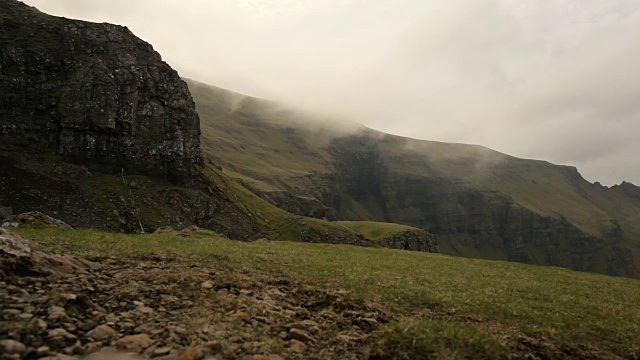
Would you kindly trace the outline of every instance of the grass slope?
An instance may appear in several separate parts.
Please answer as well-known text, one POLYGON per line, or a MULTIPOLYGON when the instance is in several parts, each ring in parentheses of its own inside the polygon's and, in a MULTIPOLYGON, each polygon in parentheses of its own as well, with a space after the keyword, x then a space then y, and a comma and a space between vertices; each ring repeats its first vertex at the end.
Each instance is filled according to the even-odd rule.
POLYGON ((330 138, 328 134, 319 134, 313 131, 301 131, 295 124, 295 115, 279 109, 276 104, 263 100, 256 99, 190 80, 186 80, 196 103, 197 110, 201 118, 202 148, 206 155, 227 171, 238 176, 257 189, 268 191, 286 189, 304 176, 314 172, 327 172, 331 170, 329 154, 325 151, 317 151, 327 144, 330 138), (265 126, 271 131, 265 131, 265 126))
POLYGON ((39 211, 61 219, 76 227, 95 228, 126 232, 151 231, 164 226, 179 228, 197 225, 239 240, 266 238, 273 240, 291 240, 321 242, 341 242, 369 246, 377 246, 376 240, 366 236, 368 226, 377 227, 375 222, 355 228, 329 221, 292 215, 258 197, 224 172, 209 164, 199 168, 204 184, 198 188, 180 187, 163 180, 135 174, 105 174, 90 171, 84 166, 64 162, 58 156, 49 154, 32 155, 0 153, 0 161, 6 166, 0 167, 0 206, 11 206, 14 213, 39 211))
POLYGON ((339 221, 335 223, 357 230, 370 239, 376 240, 383 239, 401 231, 416 230, 421 230, 414 227, 399 224, 378 222, 362 221, 339 221))
POLYGON ((57 250, 93 257, 128 257, 153 254, 198 255, 205 262, 212 262, 248 276, 266 276, 324 289, 344 289, 350 298, 357 302, 375 303, 387 312, 390 320, 377 333, 370 343, 370 353, 381 358, 421 358, 427 356, 446 358, 506 358, 511 355, 550 358, 586 357, 591 358, 637 358, 640 354, 640 281, 579 272, 550 267, 542 267, 505 262, 460 258, 437 254, 338 245, 259 241, 250 243, 231 241, 207 231, 192 232, 186 237, 169 232, 146 235, 125 235, 86 230, 69 230, 51 227, 24 227, 16 230, 24 235, 35 238, 57 250))
POLYGON ((251 216, 257 219, 263 230, 252 237, 252 239, 266 238, 271 240, 346 243, 377 247, 378 241, 395 233, 408 230, 420 230, 415 228, 403 225, 368 221, 347 221, 331 222, 326 220, 293 215, 284 211, 252 193, 238 182, 232 179, 223 171, 211 166, 207 166, 201 170, 210 180, 224 190, 228 198, 235 202, 238 207, 243 209, 251 216), (313 235, 304 236, 309 233, 313 235))
MULTIPOLYGON (((348 134, 365 134, 373 140, 392 176, 449 186, 453 191, 451 195, 443 194, 438 208, 433 208, 433 217, 459 212, 455 189, 469 189, 480 193, 512 199, 514 203, 545 217, 564 218, 583 232, 603 239, 620 225, 623 239, 618 245, 616 257, 632 259, 627 262, 640 269, 640 198, 630 196, 619 187, 607 188, 592 184, 583 179, 574 167, 554 165, 548 162, 515 158, 480 146, 418 140, 389 135, 352 126, 340 133, 330 125, 305 120, 305 115, 284 110, 274 103, 234 93, 218 88, 187 80, 202 121, 204 151, 231 176, 241 179, 252 188, 262 191, 288 191, 293 194, 316 197, 328 191, 319 179, 332 178, 337 172, 336 159, 329 149, 332 140, 348 134)), ((419 209, 406 207, 399 209, 390 217, 381 206, 381 200, 371 196, 356 199, 342 194, 344 210, 339 220, 355 220, 392 221, 415 226, 426 217, 419 209)), ((506 258, 506 254, 498 251, 465 245, 468 234, 442 236, 440 241, 443 251, 459 255, 499 259, 506 258)), ((541 264, 547 263, 546 255, 534 248, 525 248, 531 260, 541 264)), ((594 271, 608 272, 604 258, 595 260, 594 271)), ((561 262, 571 264, 570 254, 563 254, 561 262)))

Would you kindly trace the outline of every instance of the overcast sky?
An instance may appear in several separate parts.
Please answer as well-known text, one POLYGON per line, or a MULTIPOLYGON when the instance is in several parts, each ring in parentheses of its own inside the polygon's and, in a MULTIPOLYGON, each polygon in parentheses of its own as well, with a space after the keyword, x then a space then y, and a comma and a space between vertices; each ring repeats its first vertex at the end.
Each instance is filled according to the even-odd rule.
POLYGON ((378 130, 421 139, 479 144, 519 157, 533 158, 576 166, 587 179, 609 185, 626 180, 640 185, 640 0, 187 0, 26 0, 46 13, 87 20, 127 25, 136 35, 151 43, 182 76, 252 95, 346 116, 378 130))

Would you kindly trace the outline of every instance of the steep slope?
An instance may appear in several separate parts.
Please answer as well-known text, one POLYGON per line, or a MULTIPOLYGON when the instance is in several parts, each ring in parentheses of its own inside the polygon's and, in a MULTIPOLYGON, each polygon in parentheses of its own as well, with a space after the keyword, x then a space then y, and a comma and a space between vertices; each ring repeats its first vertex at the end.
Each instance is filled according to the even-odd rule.
POLYGON ((91 227, 128 232, 149 232, 163 226, 184 227, 197 225, 236 239, 255 239, 264 237, 312 242, 330 242, 418 249, 435 252, 437 247, 432 235, 416 229, 409 241, 401 241, 407 236, 391 234, 384 239, 370 239, 352 228, 316 219, 307 219, 287 213, 261 199, 221 173, 209 162, 205 164, 200 147, 200 121, 187 85, 149 44, 134 36, 127 28, 110 24, 99 24, 50 16, 15 0, 2 0, 0 4, 0 154, 0 221, 9 215, 32 211, 40 211, 62 219, 75 227, 91 227))
POLYGON ((54 17, 42 13, 17 1, 5 0, 0 3, 0 68, 2 79, 0 83, 0 135, 3 149, 40 152, 45 149, 62 155, 65 160, 88 164, 101 170, 152 173, 169 179, 174 182, 189 182, 196 163, 201 162, 199 120, 187 87, 175 71, 162 61, 160 55, 147 43, 134 36, 126 27, 103 23, 99 24, 54 17))
POLYGON ((126 28, 109 24, 98 24, 49 16, 18 1, 6 0, 0 3, 0 162, 0 215, 38 210, 63 219, 74 226, 90 226, 123 231, 148 231, 162 225, 183 226, 194 224, 213 229, 233 237, 244 238, 259 230, 255 220, 231 202, 221 190, 212 188, 198 167, 203 161, 200 145, 199 119, 186 84, 160 57, 149 44, 137 38, 126 28))
POLYGON ((329 122, 310 121, 305 114, 287 109, 275 103, 245 96, 188 80, 202 123, 204 153, 223 167, 224 173, 237 178, 257 194, 278 206, 300 214, 344 220, 367 220, 406 224, 437 234, 442 252, 451 254, 568 267, 573 269, 631 276, 640 276, 640 201, 637 187, 627 183, 609 189, 583 180, 575 168, 555 165, 542 161, 519 159, 479 146, 417 140, 394 136, 355 126, 342 131, 329 122))

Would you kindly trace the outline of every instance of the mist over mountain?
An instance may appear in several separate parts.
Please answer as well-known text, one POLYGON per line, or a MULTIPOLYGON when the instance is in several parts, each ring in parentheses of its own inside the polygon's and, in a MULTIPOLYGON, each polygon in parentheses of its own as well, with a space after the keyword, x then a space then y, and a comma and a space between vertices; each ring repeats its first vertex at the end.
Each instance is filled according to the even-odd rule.
MULTIPOLYGON (((271 360, 294 359, 636 359, 640 353, 640 188, 626 181, 610 187, 586 181, 575 167, 521 158, 483 146, 410 138, 375 130, 345 116, 361 110, 363 90, 312 97, 304 90, 288 101, 266 100, 187 78, 164 61, 152 44, 141 39, 126 26, 56 17, 16 0, 0 0, 0 353, 0 359, 145 359, 180 360, 223 359, 271 360), (353 104, 352 112, 336 106, 333 114, 312 101, 353 104)), ((347 0, 210 1, 196 0, 175 8, 197 17, 214 7, 249 10, 265 21, 255 27, 293 15, 306 27, 315 15, 334 21, 336 10, 378 9, 390 17, 405 14, 385 1, 347 0)), ((124 16, 174 6, 172 2, 129 2, 89 2, 77 2, 73 10, 124 16)), ((401 115, 397 95, 369 104, 367 109, 401 115)), ((338 43, 349 44, 338 24, 327 30, 338 43)), ((583 16, 577 3, 568 3, 571 16, 583 16)), ((228 49, 233 38, 210 33, 209 39, 223 38, 228 49)), ((402 73, 402 68, 391 67, 381 74, 402 73)), ((367 95, 383 89, 376 80, 367 95)), ((167 40, 180 35, 167 26, 167 40)), ((301 72, 298 84, 314 78, 301 72)), ((421 110, 409 100, 405 110, 421 110)), ((531 12, 506 2, 499 5, 531 12)), ((432 9, 452 9, 446 2, 432 9)), ((243 60, 259 64, 262 59, 255 57, 243 60)), ((494 24, 487 20, 478 33, 494 24)), ((66 1, 46 3, 65 7, 66 1)), ((589 16, 589 24, 603 20, 589 16)), ((254 36, 269 34, 266 27, 254 36)), ((535 111, 554 113, 543 106, 535 111)), ((600 10, 612 10, 607 2, 600 10)))
POLYGON ((627 182, 610 188, 587 182, 574 167, 518 158, 480 146, 419 140, 387 134, 366 128, 337 129, 332 123, 304 118, 304 112, 289 110, 283 105, 235 93, 191 80, 187 80, 201 119, 203 152, 227 174, 267 201, 293 214, 335 220, 395 223, 421 228, 437 236, 440 251, 446 254, 567 267, 573 269, 632 276, 640 276, 640 228, 637 221, 640 215, 639 188, 627 182))
POLYGON ((640 30, 640 4, 635 1, 618 0, 556 1, 552 2, 491 0, 434 2, 413 0, 247 1, 196 1, 185 7, 183 2, 69 0, 30 0, 26 2, 53 14, 101 22, 127 24, 135 34, 152 43, 181 75, 250 95, 282 101, 320 113, 352 119, 379 131, 421 139, 478 144, 517 156, 576 166, 589 181, 612 185, 625 181, 640 184, 640 144, 634 136, 640 132, 639 83, 633 75, 640 71, 640 46, 635 36, 640 30))

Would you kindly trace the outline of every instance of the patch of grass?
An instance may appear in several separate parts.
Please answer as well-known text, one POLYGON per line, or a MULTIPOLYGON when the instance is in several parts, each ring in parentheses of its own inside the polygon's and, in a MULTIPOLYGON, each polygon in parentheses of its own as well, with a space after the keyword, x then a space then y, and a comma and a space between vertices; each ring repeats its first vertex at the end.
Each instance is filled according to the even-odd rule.
POLYGON ((417 320, 409 318, 391 324, 386 327, 380 340, 373 346, 371 359, 414 359, 418 358, 425 359, 429 358, 452 359, 490 359, 503 358, 507 350, 495 339, 479 330, 476 326, 469 324, 455 324, 442 320, 417 320))
POLYGON ((336 223, 353 229, 373 240, 377 240, 389 237, 393 234, 404 231, 414 230, 419 231, 420 229, 405 225, 390 223, 363 221, 337 221, 336 223))
MULTIPOLYGON (((355 300, 383 304, 396 319, 411 317, 418 323, 409 323, 412 333, 400 335, 396 331, 407 324, 402 322, 388 329, 389 345, 413 338, 420 342, 420 331, 436 331, 441 326, 459 338, 443 351, 461 351, 462 355, 484 344, 484 335, 478 335, 467 319, 472 318, 481 324, 495 324, 501 329, 546 339, 558 347, 574 347, 587 346, 612 354, 631 354, 640 350, 640 280, 622 278, 507 262, 461 258, 437 254, 352 246, 279 241, 235 242, 206 231, 189 232, 187 237, 181 237, 170 231, 147 235, 126 235, 87 230, 70 230, 46 227, 24 227, 16 230, 24 235, 36 238, 60 250, 91 256, 131 256, 154 253, 201 256, 204 261, 214 261, 247 274, 266 274, 328 289, 346 289, 355 300), (444 313, 447 323, 429 322, 439 313, 444 313)), ((440 344, 441 339, 434 342, 424 340, 424 350, 440 344)), ((493 345, 487 345, 486 354, 492 354, 493 345)))

